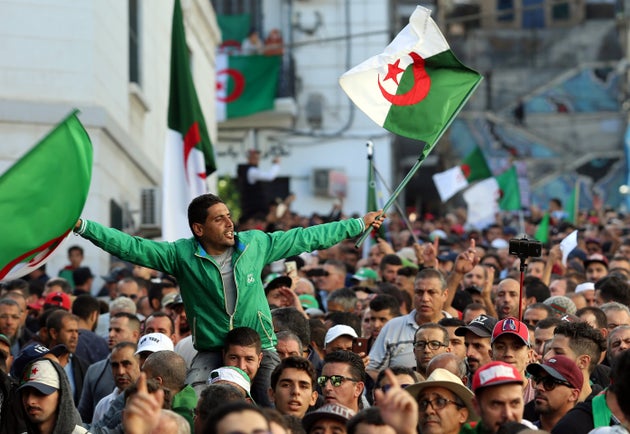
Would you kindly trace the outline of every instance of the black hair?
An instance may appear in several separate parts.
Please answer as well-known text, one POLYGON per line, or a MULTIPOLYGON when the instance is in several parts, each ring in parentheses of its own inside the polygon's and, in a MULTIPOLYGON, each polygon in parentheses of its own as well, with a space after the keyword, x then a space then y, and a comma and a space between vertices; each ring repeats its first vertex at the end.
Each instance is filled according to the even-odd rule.
POLYGON ((617 301, 627 306, 630 305, 630 284, 623 278, 617 275, 611 275, 602 278, 595 283, 595 289, 599 291, 599 295, 603 302, 617 301))
POLYGON ((232 413, 241 413, 245 411, 250 411, 258 413, 268 421, 267 418, 261 409, 247 402, 241 401, 233 401, 220 406, 214 409, 208 416, 207 421, 203 429, 203 434, 218 434, 218 426, 225 416, 232 413))
POLYGON ((206 423, 209 415, 213 410, 222 405, 235 401, 246 402, 242 392, 234 385, 226 383, 214 383, 206 386, 201 393, 195 411, 196 416, 201 418, 202 423, 206 423))
POLYGON ((578 310, 575 315, 579 317, 586 313, 591 313, 595 318, 598 328, 603 329, 607 327, 607 318, 605 312, 599 308, 594 306, 587 306, 578 310))
POLYGON ((551 296, 550 291, 548 286, 537 277, 529 276, 524 279, 525 295, 526 298, 534 297, 537 302, 541 303, 545 300, 551 296))
POLYGON ((630 351, 623 351, 616 359, 613 364, 610 377, 611 379, 611 384, 608 389, 618 397, 617 402, 625 417, 626 418, 630 418, 630 400, 625 400, 626 397, 630 396, 630 351))
POLYGON ((393 296, 388 294, 377 294, 369 303, 370 310, 375 311, 380 311, 384 310, 389 309, 391 313, 395 316, 400 315, 400 304, 398 300, 393 296))
POLYGON ((259 355, 262 351, 262 344, 260 336, 254 329, 247 327, 236 327, 228 332, 224 341, 224 350, 228 351, 229 347, 233 346, 254 347, 259 355))
POLYGON ((316 375, 317 375, 312 363, 306 358, 294 356, 290 356, 280 361, 280 362, 273 370, 270 377, 270 383, 271 389, 275 390, 278 381, 284 370, 291 368, 302 371, 308 374, 311 380, 311 386, 312 390, 315 390, 316 384, 316 375))
POLYGON ((599 362, 601 353, 606 350, 606 341, 601 332, 601 331, 593 328, 585 322, 569 322, 563 321, 557 325, 554 331, 554 335, 561 335, 569 338, 569 346, 577 356, 585 354, 590 356, 590 363, 588 371, 591 374, 599 362))
POLYGON ((98 299, 88 294, 82 294, 77 296, 72 304, 72 313, 83 320, 87 320, 95 311, 98 312, 100 311, 100 307, 98 299))
POLYGON ((369 424, 367 425, 385 426, 386 424, 381 416, 380 409, 377 407, 370 407, 360 411, 347 422, 346 426, 347 430, 347 434, 355 434, 358 426, 360 423, 369 424))
POLYGON ((309 321, 303 314, 293 307, 274 308, 271 312, 273 324, 276 331, 281 331, 285 330, 290 331, 297 335, 302 343, 302 345, 305 349, 310 343, 311 339, 311 334, 309 325, 309 321))
POLYGON ((205 224, 208 214, 208 208, 220 203, 224 203, 224 201, 216 195, 207 193, 209 194, 204 194, 197 197, 192 200, 188 207, 188 220, 190 229, 194 236, 193 223, 205 224))
POLYGON ((343 350, 338 350, 326 354, 324 358, 324 366, 329 363, 344 363, 348 365, 353 378, 363 382, 366 382, 366 375, 365 367, 361 358, 356 354, 352 352, 343 350))

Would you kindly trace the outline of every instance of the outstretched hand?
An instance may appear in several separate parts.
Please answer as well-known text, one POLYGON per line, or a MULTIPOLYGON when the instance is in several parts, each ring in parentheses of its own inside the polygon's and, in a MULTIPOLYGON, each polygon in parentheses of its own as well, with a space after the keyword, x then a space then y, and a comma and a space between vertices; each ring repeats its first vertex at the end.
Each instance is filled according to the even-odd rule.
POLYGON ((393 428, 397 434, 415 434, 419 419, 418 405, 412 395, 402 388, 393 372, 388 368, 384 373, 390 384, 390 388, 385 392, 379 389, 375 390, 375 396, 378 401, 381 417, 385 423, 393 428))
POLYGON ((141 373, 137 383, 137 393, 131 396, 128 400, 123 413, 123 422, 124 432, 128 434, 149 434, 158 425, 160 418, 161 410, 164 400, 164 392, 161 388, 154 394, 148 393, 145 373, 141 373))

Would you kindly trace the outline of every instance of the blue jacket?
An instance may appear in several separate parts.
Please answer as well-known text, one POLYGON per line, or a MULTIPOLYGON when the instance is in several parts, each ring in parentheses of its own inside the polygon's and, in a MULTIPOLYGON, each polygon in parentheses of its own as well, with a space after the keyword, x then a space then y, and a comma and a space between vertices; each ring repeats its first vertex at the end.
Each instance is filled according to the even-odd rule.
POLYGON ((131 236, 118 230, 105 227, 95 222, 83 220, 77 233, 111 254, 121 259, 175 276, 178 280, 187 316, 192 331, 194 347, 199 351, 221 351, 227 332, 236 327, 248 327, 257 331, 261 338, 263 349, 273 349, 276 343, 270 311, 265 295, 261 275, 264 266, 277 260, 302 253, 327 248, 347 238, 356 236, 364 230, 365 226, 362 218, 357 218, 314 226, 270 233, 254 230, 237 233, 232 262, 237 290, 235 311, 231 316, 227 311, 223 283, 219 267, 212 257, 206 253, 195 238, 181 239, 174 242, 159 242, 131 236))

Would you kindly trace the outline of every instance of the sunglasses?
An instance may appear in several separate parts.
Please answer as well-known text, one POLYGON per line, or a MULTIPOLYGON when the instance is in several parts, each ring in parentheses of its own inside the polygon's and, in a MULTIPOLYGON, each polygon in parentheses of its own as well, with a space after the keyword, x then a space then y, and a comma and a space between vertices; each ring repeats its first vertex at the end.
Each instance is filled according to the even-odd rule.
POLYGON ((549 376, 543 377, 532 377, 532 381, 536 384, 542 384, 544 390, 548 392, 554 390, 557 385, 563 385, 572 388, 574 387, 567 382, 561 381, 549 376))
POLYGON ((339 387, 346 381, 357 382, 360 380, 357 380, 339 375, 332 375, 330 376, 322 376, 318 377, 317 382, 320 387, 324 387, 329 380, 330 380, 332 387, 339 387))

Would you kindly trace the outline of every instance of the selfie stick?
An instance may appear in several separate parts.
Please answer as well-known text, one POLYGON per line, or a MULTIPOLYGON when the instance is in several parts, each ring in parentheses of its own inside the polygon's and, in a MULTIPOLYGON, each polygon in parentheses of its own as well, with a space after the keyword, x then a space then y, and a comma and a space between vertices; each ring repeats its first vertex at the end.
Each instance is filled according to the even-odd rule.
POLYGON ((522 322, 522 308, 523 302, 522 304, 524 285, 524 277, 527 266, 526 260, 527 256, 519 256, 520 262, 520 284, 519 299, 518 304, 519 302, 519 306, 518 313, 519 311, 518 320, 522 322))

